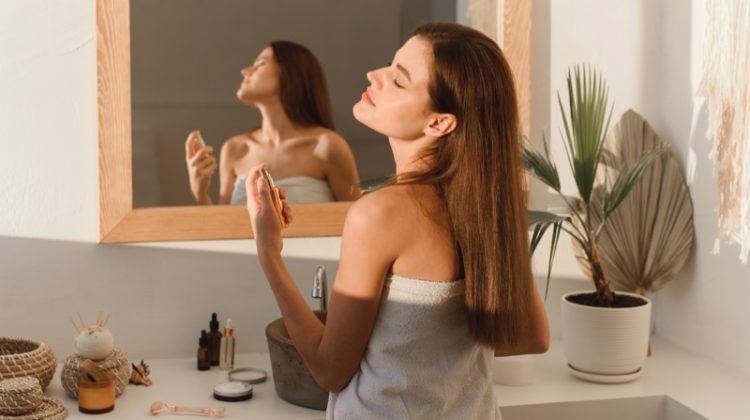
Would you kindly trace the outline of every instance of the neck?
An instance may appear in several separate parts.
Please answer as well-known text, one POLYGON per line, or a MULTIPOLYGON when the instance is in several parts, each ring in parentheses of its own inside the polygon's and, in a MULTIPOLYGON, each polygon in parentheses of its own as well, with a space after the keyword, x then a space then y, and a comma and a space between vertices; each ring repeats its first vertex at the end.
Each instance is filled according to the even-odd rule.
POLYGON ((262 116, 261 134, 263 139, 268 141, 275 145, 279 145, 283 139, 292 138, 297 131, 297 127, 286 114, 280 101, 276 101, 275 103, 258 105, 258 108, 262 116))
POLYGON ((429 163, 419 157, 422 151, 437 139, 430 137, 423 137, 418 139, 406 141, 394 138, 389 138, 389 141, 396 165, 396 176, 401 175, 405 173, 417 171, 424 171, 429 167, 429 163))

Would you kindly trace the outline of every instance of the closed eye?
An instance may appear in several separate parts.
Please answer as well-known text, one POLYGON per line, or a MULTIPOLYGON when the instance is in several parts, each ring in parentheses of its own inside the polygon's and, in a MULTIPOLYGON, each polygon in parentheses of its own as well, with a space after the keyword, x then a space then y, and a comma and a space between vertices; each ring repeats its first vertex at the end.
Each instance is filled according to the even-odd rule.
MULTIPOLYGON (((404 86, 398 83, 398 79, 396 78, 394 78, 393 81, 394 84, 397 88, 402 89, 404 88, 404 86)), ((391 67, 392 66, 392 62, 388 62, 387 65, 387 67, 391 67)))

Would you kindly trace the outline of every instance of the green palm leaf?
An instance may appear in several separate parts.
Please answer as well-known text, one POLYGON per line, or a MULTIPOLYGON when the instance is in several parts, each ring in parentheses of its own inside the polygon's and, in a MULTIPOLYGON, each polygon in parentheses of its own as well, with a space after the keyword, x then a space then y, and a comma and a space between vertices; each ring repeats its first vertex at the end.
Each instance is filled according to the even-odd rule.
POLYGON ((558 101, 563 121, 566 154, 581 198, 585 203, 589 203, 593 189, 605 137, 608 129, 612 111, 611 107, 607 116, 608 88, 599 74, 586 67, 576 66, 573 70, 572 76, 570 70, 566 76, 568 91, 568 110, 567 114, 559 93, 558 101))
POLYGON ((552 267, 559 239, 560 233, 562 230, 562 223, 569 219, 566 217, 547 212, 530 210, 528 212, 528 224, 534 227, 531 240, 531 253, 533 254, 549 227, 553 227, 551 240, 545 290, 545 301, 548 293, 552 267))
POLYGON ((550 156, 548 142, 543 133, 544 154, 533 149, 533 147, 527 140, 523 153, 523 159, 525 168, 533 174, 536 178, 557 191, 560 191, 561 185, 558 171, 550 156))

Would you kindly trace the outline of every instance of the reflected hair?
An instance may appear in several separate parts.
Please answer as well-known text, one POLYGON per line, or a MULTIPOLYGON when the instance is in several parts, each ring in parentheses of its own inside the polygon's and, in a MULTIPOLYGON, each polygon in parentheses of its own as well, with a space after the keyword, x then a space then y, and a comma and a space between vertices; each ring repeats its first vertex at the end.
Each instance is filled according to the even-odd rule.
POLYGON ((432 164, 426 171, 407 174, 397 182, 429 184, 435 188, 446 206, 466 285, 465 301, 471 337, 481 345, 496 348, 515 345, 524 330, 532 299, 532 271, 526 217, 526 202, 519 117, 513 74, 501 50, 495 42, 480 32, 454 23, 429 23, 416 28, 415 35, 432 45, 433 61, 428 88, 433 112, 455 114, 457 121, 456 129, 438 140, 420 156, 432 164))
POLYGON ((331 130, 335 130, 331 101, 325 76, 322 67, 317 59, 309 49, 296 43, 288 41, 274 41, 269 44, 279 68, 280 98, 284 110, 287 115, 294 123, 304 126, 322 126, 331 130))

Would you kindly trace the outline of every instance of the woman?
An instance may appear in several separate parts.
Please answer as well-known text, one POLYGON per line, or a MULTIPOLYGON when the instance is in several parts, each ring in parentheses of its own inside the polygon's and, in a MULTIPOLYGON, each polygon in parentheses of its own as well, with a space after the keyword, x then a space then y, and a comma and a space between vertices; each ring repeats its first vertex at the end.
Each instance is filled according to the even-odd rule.
MULTIPOLYGON (((323 326, 309 309, 280 257, 282 241, 268 186, 258 177, 259 166, 252 169, 247 182, 249 210, 260 262, 274 294, 291 337, 315 379, 330 392, 327 418, 500 419, 491 386, 492 356, 545 352, 550 341, 547 317, 530 268, 518 114, 511 72, 497 44, 477 31, 456 24, 436 23, 421 26, 394 56, 392 65, 367 73, 370 84, 352 111, 357 120, 388 137, 398 169, 393 183, 357 200, 348 212, 342 234, 340 262, 328 308, 327 323, 323 326)), ((289 207, 283 206, 283 215, 290 222, 289 207)))
MULTIPOLYGON (((287 41, 274 41, 260 53, 252 66, 242 69, 243 80, 237 92, 237 98, 247 105, 258 109, 263 117, 261 127, 226 140, 221 149, 219 170, 220 174, 219 204, 242 204, 246 203, 245 176, 253 166, 264 162, 279 185, 286 188, 288 202, 350 201, 359 197, 359 181, 353 155, 346 141, 335 132, 329 96, 322 68, 312 53, 303 46, 287 41)), ((217 166, 212 147, 204 145, 197 130, 190 133, 185 143, 186 159, 192 194, 198 204, 214 204, 208 192, 210 183, 217 166)))

